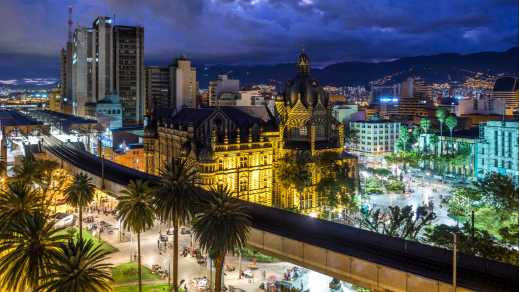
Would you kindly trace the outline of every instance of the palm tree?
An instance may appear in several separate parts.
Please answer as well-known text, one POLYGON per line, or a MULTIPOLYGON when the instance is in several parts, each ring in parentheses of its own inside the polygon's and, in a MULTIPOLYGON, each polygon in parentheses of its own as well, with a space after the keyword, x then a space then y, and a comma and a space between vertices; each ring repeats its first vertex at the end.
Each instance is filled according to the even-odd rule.
POLYGON ((31 188, 31 186, 20 180, 17 180, 10 182, 5 190, 0 190, 0 230, 9 227, 14 222, 19 222, 26 217, 42 211, 40 202, 41 202, 39 193, 31 188))
POLYGON ((65 242, 69 238, 62 228, 54 228, 54 222, 50 220, 43 214, 39 212, 33 215, 24 217, 22 220, 12 223, 4 232, 0 233, 0 278, 0 287, 8 291, 25 291, 35 289, 45 281, 50 273, 50 267, 57 258, 60 243, 65 242))
POLYGON ((116 208, 118 212, 118 219, 121 220, 123 228, 129 231, 137 234, 137 238, 138 268, 139 291, 142 291, 141 259, 140 244, 140 234, 146 230, 153 226, 155 210, 153 206, 153 198, 151 189, 148 183, 141 180, 131 181, 125 190, 121 191, 121 195, 118 199, 119 201, 116 208))
POLYGON ((451 144, 453 143, 453 131, 454 129, 457 125, 457 120, 455 116, 451 115, 447 117, 445 121, 446 126, 448 127, 450 132, 450 136, 451 144))
POLYGON ((404 152, 407 151, 407 145, 409 142, 411 138, 407 126, 403 125, 401 125, 399 131, 399 142, 400 140, 403 147, 404 152))
POLYGON ((193 162, 185 158, 173 158, 161 171, 159 185, 156 192, 155 201, 155 206, 161 220, 165 222, 173 222, 174 233, 173 244, 173 285, 174 291, 178 291, 178 232, 179 226, 189 223, 193 216, 195 208, 199 200, 198 195, 195 189, 194 184, 198 173, 193 162))
POLYGON ((427 118, 421 118, 420 121, 420 127, 423 131, 426 135, 427 134, 430 128, 431 121, 427 118))
POLYGON ((82 239, 82 214, 83 208, 89 205, 94 199, 95 187, 91 182, 91 179, 88 175, 80 173, 75 175, 73 182, 66 188, 65 193, 65 198, 66 202, 75 208, 79 208, 79 238, 82 239))
MULTIPOLYGON (((443 123, 444 123, 447 116, 447 111, 443 108, 438 108, 436 111, 436 116, 440 124, 440 136, 443 136, 443 123)), ((442 146, 440 142, 440 155, 443 153, 442 146)))
POLYGON ((38 175, 39 167, 38 162, 33 156, 29 155, 21 159, 21 164, 17 165, 14 169, 16 180, 21 180, 27 183, 31 183, 36 180, 36 178, 38 175))
POLYGON ((86 241, 82 239, 76 240, 69 239, 67 243, 60 244, 59 250, 56 259, 50 266, 51 273, 47 276, 48 280, 40 286, 37 290, 42 291, 57 291, 55 292, 66 291, 87 292, 94 291, 113 291, 110 284, 113 280, 111 276, 111 264, 106 263, 108 252, 102 249, 100 244, 95 245, 91 239, 86 241))
POLYGON ((196 240, 200 243, 201 248, 206 251, 215 261, 216 276, 215 283, 215 291, 220 292, 222 288, 222 271, 226 253, 231 252, 237 249, 241 249, 246 245, 247 239, 251 224, 251 218, 247 212, 246 207, 242 202, 232 197, 231 193, 226 187, 216 189, 212 189, 210 197, 201 202, 201 210, 196 216, 196 220, 193 226, 196 240))
POLYGON ((430 128, 431 123, 430 119, 426 118, 421 118, 419 124, 420 124, 420 128, 425 135, 423 140, 424 142, 424 149, 427 154, 428 151, 428 146, 427 135, 430 128))

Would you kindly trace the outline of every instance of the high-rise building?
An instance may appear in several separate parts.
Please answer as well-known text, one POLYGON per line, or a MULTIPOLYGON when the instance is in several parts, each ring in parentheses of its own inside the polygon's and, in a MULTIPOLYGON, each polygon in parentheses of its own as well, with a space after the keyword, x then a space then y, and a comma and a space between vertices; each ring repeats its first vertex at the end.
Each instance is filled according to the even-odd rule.
POLYGON ((60 55, 61 59, 61 84, 60 93, 62 97, 70 99, 72 98, 72 80, 73 82, 72 73, 72 61, 73 47, 73 43, 67 40, 66 47, 61 49, 60 55))
POLYGON ((170 73, 170 97, 173 102, 173 106, 176 111, 180 111, 184 107, 196 108, 196 99, 198 91, 198 83, 196 77, 196 68, 191 66, 191 61, 185 57, 181 57, 176 59, 174 63, 169 67, 170 73))
POLYGON ((72 20, 72 6, 69 6, 68 32, 67 41, 65 47, 61 49, 60 54, 61 68, 60 93, 62 105, 60 106, 60 110, 68 113, 72 113, 72 106, 73 84, 73 73, 72 69, 73 55, 72 28, 73 23, 72 20))
POLYGON ((496 79, 491 95, 493 99, 504 101, 505 107, 505 111, 500 114, 509 115, 519 115, 519 78, 515 77, 507 76, 496 79))
POLYGON ((72 90, 71 101, 73 108, 73 113, 77 115, 93 115, 88 108, 87 110, 87 105, 91 104, 96 102, 96 84, 95 79, 98 65, 94 47, 95 41, 94 30, 90 28, 78 27, 74 33, 73 48, 72 71, 72 90))
POLYGON ((196 79, 196 69, 191 66, 191 62, 186 57, 175 59, 174 63, 166 67, 147 67, 145 70, 146 115, 165 116, 170 116, 174 113, 179 111, 183 108, 188 107, 193 108, 197 107, 198 83, 196 79))
POLYGON ((478 144, 477 162, 477 178, 483 178, 488 174, 494 172, 511 177, 515 184, 519 184, 519 146, 517 142, 519 138, 519 122, 511 121, 489 121, 480 125, 480 140, 478 144))
POLYGON ((112 19, 108 17, 100 16, 93 22, 93 44, 95 59, 93 73, 94 71, 94 100, 97 101, 103 99, 107 95, 111 93, 113 88, 114 66, 113 57, 114 53, 113 44, 113 34, 112 19))
POLYGON ((149 116, 153 114, 158 114, 158 109, 168 109, 172 107, 169 90, 170 86, 169 84, 170 80, 169 76, 170 76, 168 67, 160 67, 155 66, 151 67, 145 67, 145 92, 146 100, 145 107, 146 105, 145 113, 149 116))
POLYGON ((358 140, 357 143, 351 144, 352 150, 367 154, 374 155, 389 153, 394 152, 395 148, 395 144, 399 136, 400 122, 385 120, 376 115, 365 121, 354 121, 350 122, 350 129, 357 131, 358 140))
POLYGON ((399 85, 399 116, 413 116, 428 117, 433 114, 432 91, 432 87, 425 84, 423 80, 419 78, 408 78, 399 85))
POLYGON ((124 26, 114 26, 111 17, 99 16, 93 23, 91 28, 85 27, 79 27, 75 29, 72 46, 72 87, 71 94, 74 113, 80 115, 94 116, 97 102, 104 99, 108 95, 116 93, 120 96, 123 109, 123 122, 124 126, 138 124, 143 121, 144 109, 144 65, 143 54, 144 32, 142 27, 124 26))
POLYGON ((113 30, 113 48, 114 54, 113 83, 113 91, 117 92, 121 98, 121 103, 123 107, 123 125, 141 124, 144 114, 144 94, 145 90, 144 85, 144 29, 141 27, 125 26, 115 26, 113 30))
POLYGON ((224 104, 219 104, 222 94, 226 94, 226 96, 234 95, 238 94, 240 89, 239 80, 229 79, 227 75, 218 75, 217 80, 211 81, 208 88, 209 102, 209 106, 225 105, 226 100, 222 100, 224 104))

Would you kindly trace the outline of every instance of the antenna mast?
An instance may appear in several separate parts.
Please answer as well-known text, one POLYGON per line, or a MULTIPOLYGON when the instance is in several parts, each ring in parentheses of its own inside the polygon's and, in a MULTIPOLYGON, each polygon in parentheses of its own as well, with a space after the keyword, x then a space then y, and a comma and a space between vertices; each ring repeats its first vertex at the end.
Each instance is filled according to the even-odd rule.
POLYGON ((71 5, 68 8, 68 42, 71 42, 72 40, 72 28, 73 24, 72 17, 72 11, 73 9, 71 5))

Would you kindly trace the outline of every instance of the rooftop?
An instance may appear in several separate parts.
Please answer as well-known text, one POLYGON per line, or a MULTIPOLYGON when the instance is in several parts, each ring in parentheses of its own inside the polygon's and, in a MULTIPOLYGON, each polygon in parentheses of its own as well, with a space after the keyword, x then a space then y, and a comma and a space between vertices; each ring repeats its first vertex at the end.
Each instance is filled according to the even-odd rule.
POLYGON ((498 79, 496 81, 494 85, 493 91, 504 92, 506 92, 519 91, 519 78, 511 76, 506 76, 498 79))
POLYGON ((38 125, 42 125, 42 123, 38 121, 37 120, 25 115, 16 110, 10 109, 0 109, 0 120, 1 126, 19 126, 38 125))
POLYGON ((267 107, 259 106, 233 106, 231 107, 211 107, 195 109, 193 108, 185 108, 169 119, 165 120, 166 124, 171 124, 175 126, 184 126, 182 127, 192 126, 196 128, 202 124, 210 115, 217 111, 221 111, 241 128, 249 128, 256 124, 264 128, 264 130, 270 130, 277 129, 277 125, 274 117, 267 107))

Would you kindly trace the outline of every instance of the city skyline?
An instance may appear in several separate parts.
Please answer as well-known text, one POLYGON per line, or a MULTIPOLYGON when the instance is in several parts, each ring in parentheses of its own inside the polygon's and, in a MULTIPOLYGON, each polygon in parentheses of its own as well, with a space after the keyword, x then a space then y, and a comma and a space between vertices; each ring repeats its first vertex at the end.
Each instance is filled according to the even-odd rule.
POLYGON ((101 1, 43 1, 27 3, 16 1, 4 1, 0 6, 5 24, 3 34, 11 37, 0 40, 0 55, 3 59, 0 79, 27 77, 54 77, 59 69, 59 49, 66 42, 67 28, 67 7, 72 4, 74 25, 89 26, 97 15, 115 16, 116 24, 145 26, 145 63, 153 65, 170 62, 176 56, 186 53, 195 63, 212 64, 268 64, 293 62, 292 56, 304 47, 313 57, 313 63, 320 66, 343 61, 382 61, 403 57, 451 52, 466 53, 485 51, 502 51, 517 45, 519 7, 515 1, 443 1, 417 5, 410 1, 368 3, 357 1, 256 1, 151 1, 146 3, 111 1, 105 3, 101 1), (31 68, 32 76, 19 76, 26 68, 31 68), (44 17, 50 10, 55 17, 44 17))

